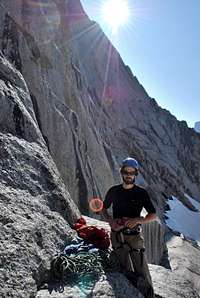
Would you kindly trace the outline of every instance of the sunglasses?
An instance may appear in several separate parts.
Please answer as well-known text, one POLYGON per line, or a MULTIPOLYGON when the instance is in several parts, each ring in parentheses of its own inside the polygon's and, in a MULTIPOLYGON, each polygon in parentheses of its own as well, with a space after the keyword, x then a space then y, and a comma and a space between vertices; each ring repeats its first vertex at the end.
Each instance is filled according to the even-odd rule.
POLYGON ((134 171, 128 171, 124 170, 120 173, 122 173, 122 175, 132 176, 136 175, 136 172, 134 171))

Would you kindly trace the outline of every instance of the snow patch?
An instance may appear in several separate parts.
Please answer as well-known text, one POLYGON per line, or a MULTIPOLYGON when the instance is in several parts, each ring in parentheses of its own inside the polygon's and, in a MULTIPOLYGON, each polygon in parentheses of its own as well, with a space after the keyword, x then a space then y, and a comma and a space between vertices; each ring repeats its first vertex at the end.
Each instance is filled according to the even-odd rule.
POLYGON ((195 123, 195 127, 194 128, 196 132, 200 133, 200 121, 199 121, 195 123))
POLYGON ((176 197, 172 196, 172 199, 168 200, 168 204, 170 208, 171 209, 165 212, 167 218, 165 221, 168 227, 172 229, 172 230, 180 233, 186 238, 191 239, 196 241, 199 246, 200 246, 200 231, 199 227, 200 219, 200 203, 195 200, 186 194, 185 195, 195 207, 198 211, 196 212, 192 211, 189 209, 179 201, 176 197))

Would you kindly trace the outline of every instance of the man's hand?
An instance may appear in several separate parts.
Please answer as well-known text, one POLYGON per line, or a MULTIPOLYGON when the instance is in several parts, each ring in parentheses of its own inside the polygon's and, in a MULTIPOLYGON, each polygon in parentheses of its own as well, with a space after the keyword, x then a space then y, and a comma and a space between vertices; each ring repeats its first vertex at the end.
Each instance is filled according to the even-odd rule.
POLYGON ((109 222, 111 229, 115 231, 119 231, 124 228, 124 225, 118 222, 120 221, 117 219, 113 219, 113 220, 109 222))
POLYGON ((142 223, 143 218, 142 217, 139 217, 135 218, 128 218, 125 223, 125 227, 129 227, 127 228, 132 229, 139 224, 143 224, 142 223))
POLYGON ((144 217, 128 218, 124 218, 122 219, 126 220, 124 225, 129 228, 132 229, 139 224, 144 224, 157 220, 157 217, 155 213, 150 213, 148 214, 144 217))

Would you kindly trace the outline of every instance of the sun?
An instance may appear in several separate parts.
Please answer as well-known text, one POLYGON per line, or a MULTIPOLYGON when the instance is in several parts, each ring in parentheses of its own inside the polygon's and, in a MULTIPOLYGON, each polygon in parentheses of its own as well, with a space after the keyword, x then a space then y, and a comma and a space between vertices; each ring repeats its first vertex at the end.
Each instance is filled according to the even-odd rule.
POLYGON ((130 15, 130 11, 127 0, 106 0, 102 7, 102 12, 104 21, 112 28, 113 32, 117 32, 120 26, 121 26, 128 22, 128 19, 130 15))

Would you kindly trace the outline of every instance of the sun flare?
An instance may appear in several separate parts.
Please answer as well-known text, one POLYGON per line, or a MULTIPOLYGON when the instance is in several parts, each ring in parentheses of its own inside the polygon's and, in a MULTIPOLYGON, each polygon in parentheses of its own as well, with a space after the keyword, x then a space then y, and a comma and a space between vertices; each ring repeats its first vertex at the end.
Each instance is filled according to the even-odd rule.
POLYGON ((118 29, 118 28, 126 23, 127 23, 128 19, 130 15, 130 11, 127 0, 105 0, 107 1, 103 4, 102 11, 104 20, 112 29, 115 33, 118 29))

